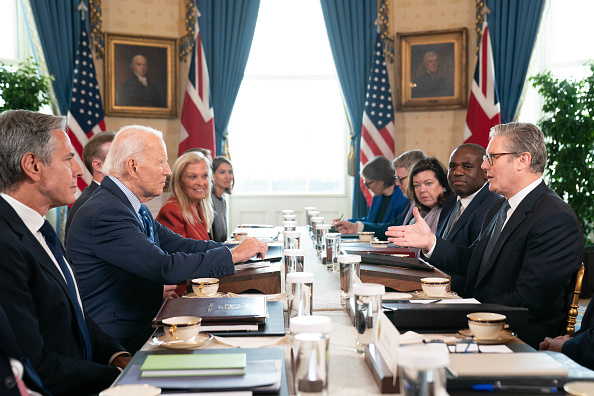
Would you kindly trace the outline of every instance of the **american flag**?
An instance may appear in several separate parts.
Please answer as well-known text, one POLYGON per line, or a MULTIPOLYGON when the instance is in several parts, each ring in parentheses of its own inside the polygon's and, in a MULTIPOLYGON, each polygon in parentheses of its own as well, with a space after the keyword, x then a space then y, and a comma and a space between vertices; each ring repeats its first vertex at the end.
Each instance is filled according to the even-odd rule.
MULTIPOLYGON (((377 156, 384 156, 390 160, 394 160, 394 119, 392 97, 386 65, 383 53, 383 46, 378 33, 367 89, 365 108, 363 115, 361 138, 360 161, 361 168, 368 162, 377 156)), ((363 178, 360 178, 360 186, 369 206, 371 202, 371 194, 365 186, 363 182, 363 178)))
POLYGON ((214 115, 213 110, 210 104, 210 98, 209 81, 207 65, 197 23, 196 24, 196 30, 195 41, 187 86, 182 111, 179 151, 179 155, 183 154, 187 149, 198 147, 209 149, 214 157, 216 154, 214 120, 214 115))
POLYGON ((482 146, 486 148, 489 141, 489 132, 492 127, 501 123, 500 108, 497 88, 495 79, 494 66, 491 43, 486 18, 483 24, 483 30, 475 72, 471 90, 464 133, 464 143, 474 143, 482 146))
MULTIPOLYGON (((93 58, 89 44, 89 39, 84 22, 82 25, 78 48, 76 53, 72 93, 71 92, 70 108, 68 113, 67 132, 75 150, 77 159, 82 165, 82 151, 88 140, 96 133, 105 131, 104 115, 99 88, 97 82, 93 58)), ((83 177, 78 178, 78 188, 81 192, 92 180, 92 176, 83 164, 83 177)))

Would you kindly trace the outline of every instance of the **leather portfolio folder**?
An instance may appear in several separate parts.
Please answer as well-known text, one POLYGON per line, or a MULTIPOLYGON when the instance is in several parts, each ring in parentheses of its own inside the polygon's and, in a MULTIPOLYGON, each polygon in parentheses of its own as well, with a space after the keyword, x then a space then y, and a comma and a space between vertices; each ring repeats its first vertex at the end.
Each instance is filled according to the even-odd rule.
POLYGON ((383 301, 384 312, 386 315, 398 329, 402 333, 408 330, 419 331, 447 331, 445 332, 457 331, 468 327, 468 320, 466 314, 474 312, 490 312, 503 314, 507 317, 506 322, 512 330, 517 327, 528 325, 528 308, 511 307, 495 304, 465 304, 461 303, 451 304, 418 304, 407 302, 397 302, 383 301))
POLYGON ((405 256, 409 257, 414 258, 414 252, 407 248, 394 246, 391 242, 387 247, 372 247, 370 242, 361 242, 351 243, 347 241, 343 245, 343 250, 348 254, 359 254, 363 253, 368 252, 376 253, 384 255, 398 255, 402 257, 405 256))
POLYGON ((203 323, 217 322, 218 323, 228 322, 265 323, 267 315, 267 302, 265 296, 254 296, 252 297, 234 297, 192 298, 170 299, 164 300, 161 308, 153 320, 154 324, 160 325, 163 319, 178 316, 197 316, 202 318, 203 323))
POLYGON ((433 271, 434 267, 424 261, 415 258, 407 257, 401 257, 388 254, 383 254, 372 252, 360 252, 356 254, 361 255, 361 263, 366 264, 384 265, 385 266, 405 268, 413 269, 423 271, 433 271))

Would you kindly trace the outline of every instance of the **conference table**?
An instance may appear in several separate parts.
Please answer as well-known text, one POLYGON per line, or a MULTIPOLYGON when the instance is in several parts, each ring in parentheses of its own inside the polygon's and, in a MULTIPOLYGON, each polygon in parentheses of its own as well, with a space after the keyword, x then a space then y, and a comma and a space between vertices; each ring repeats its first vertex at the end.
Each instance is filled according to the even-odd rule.
MULTIPOLYGON (((365 360, 365 355, 356 351, 356 331, 346 310, 340 303, 340 284, 339 273, 328 271, 327 267, 320 260, 305 227, 299 227, 302 233, 301 248, 306 250, 304 270, 313 273, 315 277, 313 289, 313 307, 314 315, 328 316, 332 323, 332 330, 330 338, 329 369, 329 395, 382 395, 365 360)), ((283 337, 262 338, 258 337, 234 337, 224 344, 217 341, 217 337, 200 347, 207 349, 227 348, 231 345, 246 347, 252 347, 254 342, 267 346, 281 347, 284 351, 285 364, 290 394, 292 394, 290 362, 292 339, 287 330, 287 335, 283 337)), ((521 341, 516 339, 507 345, 513 350, 530 351, 535 351, 521 341)), ((147 342, 143 348, 144 351, 154 350, 156 347, 147 342)), ((284 275, 282 278, 282 290, 284 290, 284 275)))

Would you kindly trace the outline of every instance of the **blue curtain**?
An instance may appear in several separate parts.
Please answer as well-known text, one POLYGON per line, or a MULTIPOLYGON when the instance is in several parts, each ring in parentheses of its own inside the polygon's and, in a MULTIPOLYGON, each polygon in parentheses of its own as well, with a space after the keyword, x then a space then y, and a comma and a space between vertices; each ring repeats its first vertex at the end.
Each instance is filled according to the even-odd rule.
POLYGON ((535 40, 541 18, 544 0, 490 0, 487 4, 490 11, 487 17, 492 44, 495 74, 500 102, 502 123, 512 122, 518 106, 535 40))
POLYGON ((215 122, 215 138, 217 155, 221 154, 225 134, 236 98, 243 78, 252 42, 256 24, 260 0, 197 0, 196 4, 201 14, 199 21, 200 32, 205 52, 210 79, 210 86, 215 122))
POLYGON ((377 32, 377 28, 374 23, 377 17, 377 0, 321 0, 321 3, 330 44, 349 118, 354 132, 354 144, 355 154, 353 190, 352 217, 363 217, 367 212, 367 205, 358 182, 360 163, 360 146, 362 123, 367 83, 372 60, 373 49, 377 32))
MULTIPOLYGON (((68 111, 71 92, 74 67, 74 59, 82 22, 80 12, 77 8, 80 3, 80 0, 30 0, 31 7, 49 73, 54 76, 53 86, 61 114, 65 115, 68 111)), ((87 16, 84 21, 89 21, 87 16)), ((88 1, 85 2, 88 7, 88 1)))

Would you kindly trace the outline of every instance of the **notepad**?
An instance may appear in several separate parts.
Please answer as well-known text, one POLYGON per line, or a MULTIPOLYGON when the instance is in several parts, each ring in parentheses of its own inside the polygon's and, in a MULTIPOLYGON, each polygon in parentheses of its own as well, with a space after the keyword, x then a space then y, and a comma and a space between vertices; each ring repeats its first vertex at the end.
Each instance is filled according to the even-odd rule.
POLYGON ((541 353, 524 353, 502 354, 474 353, 459 353, 457 354, 450 354, 450 364, 448 367, 449 371, 456 377, 495 377, 499 378, 508 377, 568 377, 568 370, 560 363, 547 354, 541 353))
POLYGON ((141 377, 159 377, 182 376, 212 376, 235 375, 244 375, 246 368, 246 353, 233 353, 231 354, 177 354, 151 355, 147 357, 141 368, 141 377))

